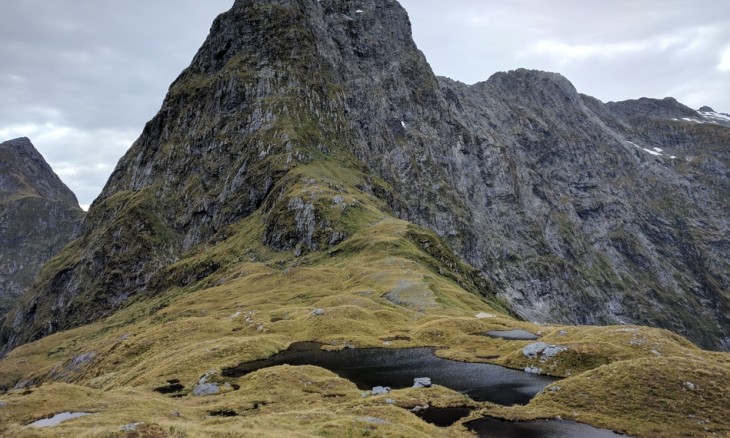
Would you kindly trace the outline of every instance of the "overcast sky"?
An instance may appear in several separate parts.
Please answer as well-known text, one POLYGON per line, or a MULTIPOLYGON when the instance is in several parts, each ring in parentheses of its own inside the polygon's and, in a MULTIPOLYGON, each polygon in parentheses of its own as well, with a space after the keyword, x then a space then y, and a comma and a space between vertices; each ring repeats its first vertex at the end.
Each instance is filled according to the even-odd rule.
MULTIPOLYGON (((187 66, 207 34, 213 18, 230 7, 234 0, 0 0, 0 141, 27 135, 86 208, 97 196, 116 163, 159 108, 170 83, 187 66)), ((485 80, 494 72, 524 67, 558 72, 570 79, 579 91, 607 101, 644 97, 672 96, 695 109, 706 104, 721 112, 730 112, 730 1, 724 0, 424 0, 400 0, 410 13, 415 39, 436 73, 469 83, 485 80)))

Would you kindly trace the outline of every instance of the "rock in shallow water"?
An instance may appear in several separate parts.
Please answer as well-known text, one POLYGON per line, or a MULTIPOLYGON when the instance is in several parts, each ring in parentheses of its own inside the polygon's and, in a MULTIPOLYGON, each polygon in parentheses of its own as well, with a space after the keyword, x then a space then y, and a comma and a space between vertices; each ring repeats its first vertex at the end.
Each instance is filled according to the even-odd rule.
POLYGON ((431 387, 432 385, 431 379, 428 377, 422 377, 420 378, 415 378, 414 381, 413 388, 418 388, 431 387))

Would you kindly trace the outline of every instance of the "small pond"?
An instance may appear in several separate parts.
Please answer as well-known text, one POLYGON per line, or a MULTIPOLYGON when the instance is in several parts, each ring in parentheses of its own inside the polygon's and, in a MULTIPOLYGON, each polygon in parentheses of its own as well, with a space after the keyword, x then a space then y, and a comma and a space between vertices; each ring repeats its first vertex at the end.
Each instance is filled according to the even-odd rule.
POLYGON ((539 336, 524 330, 518 329, 511 330, 499 330, 486 332, 485 335, 489 337, 504 339, 509 340, 534 340, 539 339, 539 336))
POLYGON ((64 412, 55 415, 52 417, 39 420, 32 423, 27 426, 31 427, 40 428, 56 426, 60 424, 65 421, 80 417, 91 415, 91 413, 79 412, 64 412))
POLYGON ((267 359, 244 363, 222 371, 223 376, 237 378, 260 369, 280 365, 311 365, 325 368, 355 383, 361 390, 369 390, 377 386, 385 386, 397 389, 412 387, 415 377, 430 377, 433 384, 440 385, 463 393, 477 401, 488 401, 504 405, 525 404, 546 386, 555 381, 555 378, 537 375, 489 364, 459 362, 440 358, 434 354, 435 348, 387 349, 383 348, 349 349, 338 351, 323 351, 318 343, 296 343, 286 350, 267 359))
POLYGON ((501 438, 617 438, 626 436, 608 430, 598 429, 588 425, 569 421, 547 420, 542 420, 519 422, 504 421, 489 417, 472 421, 465 424, 468 429, 476 433, 478 437, 501 438))

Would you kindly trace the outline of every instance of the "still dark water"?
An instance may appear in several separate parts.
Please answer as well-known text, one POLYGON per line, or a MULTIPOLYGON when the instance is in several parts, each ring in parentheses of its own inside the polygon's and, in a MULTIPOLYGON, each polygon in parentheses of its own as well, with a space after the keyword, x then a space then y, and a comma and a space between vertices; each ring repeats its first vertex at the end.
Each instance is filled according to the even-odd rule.
POLYGON ((353 382, 362 390, 369 390, 376 386, 386 386, 396 389, 411 387, 415 377, 430 377, 433 384, 444 386, 465 394, 477 401, 488 401, 504 405, 525 404, 546 386, 557 379, 537 375, 489 364, 457 362, 437 357, 432 348, 387 349, 383 348, 347 349, 340 351, 324 351, 320 349, 321 344, 311 343, 296 343, 286 350, 268 359, 245 363, 223 370, 222 374, 227 377, 239 377, 260 369, 284 364, 293 365, 313 365, 327 369, 353 382))
MULTIPOLYGON (((318 343, 294 343, 286 350, 267 359, 244 363, 234 367, 221 370, 223 376, 237 378, 258 370, 279 365, 311 365, 325 368, 355 383, 361 390, 369 390, 376 386, 386 386, 396 389, 412 387, 415 377, 430 377, 433 383, 464 393, 476 401, 488 401, 504 405, 525 404, 545 387, 558 379, 533 374, 489 364, 465 363, 440 358, 434 354, 435 348, 387 349, 383 348, 349 349, 338 351, 323 351, 318 343)), ((487 417, 469 422, 465 425, 481 437, 500 438, 613 438, 625 436, 579 423, 564 421, 554 421, 508 422, 487 417)), ((415 413, 424 420, 437 426, 446 427, 469 415, 472 409, 468 407, 431 408, 415 413)))
POLYGON ((528 332, 524 330, 516 329, 511 330, 507 330, 491 331, 485 333, 488 337, 499 338, 509 340, 534 340, 539 339, 538 335, 528 332))
POLYGON ((600 429, 584 424, 566 421, 541 420, 525 422, 512 422, 487 417, 464 424, 468 429, 477 433, 478 437, 491 438, 620 438, 627 438, 627 435, 621 435, 611 431, 600 429))

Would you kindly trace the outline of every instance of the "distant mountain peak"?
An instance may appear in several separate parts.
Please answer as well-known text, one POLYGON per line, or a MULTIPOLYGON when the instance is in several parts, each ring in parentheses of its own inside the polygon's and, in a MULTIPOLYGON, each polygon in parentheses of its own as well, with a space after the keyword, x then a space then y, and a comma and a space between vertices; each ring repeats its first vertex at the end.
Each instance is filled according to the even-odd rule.
POLYGON ((9 309, 31 285, 42 265, 71 240, 84 214, 78 205, 75 196, 53 171, 28 138, 23 137, 0 143, 0 229, 0 315, 4 315, 9 309))
POLYGON ((22 193, 33 194, 42 197, 64 202, 71 206, 78 206, 76 195, 61 181, 32 143, 26 136, 0 143, 0 193, 0 198, 7 196, 16 196, 22 193))

